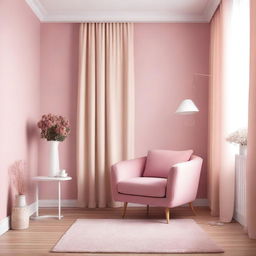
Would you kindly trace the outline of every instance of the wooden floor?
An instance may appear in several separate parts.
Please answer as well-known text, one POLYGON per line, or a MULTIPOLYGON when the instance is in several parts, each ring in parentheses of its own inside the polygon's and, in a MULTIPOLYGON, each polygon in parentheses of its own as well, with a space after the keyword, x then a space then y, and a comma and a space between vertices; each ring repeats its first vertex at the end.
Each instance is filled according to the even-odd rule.
MULTIPOLYGON (((28 256, 33 255, 66 255, 70 256, 79 255, 104 255, 102 254, 68 253, 50 253, 50 250, 62 235, 72 224, 77 218, 90 218, 94 219, 109 218, 120 218, 122 209, 99 209, 87 210, 75 208, 68 208, 63 210, 64 218, 60 221, 53 219, 48 219, 33 221, 30 222, 30 228, 22 231, 9 231, 0 237, 0 255, 28 256)), ((208 225, 209 221, 216 221, 218 218, 211 217, 208 209, 205 207, 196 208, 197 212, 197 216, 193 216, 190 209, 186 207, 176 208, 171 211, 171 218, 193 218, 209 235, 215 242, 225 250, 225 254, 188 254, 191 256, 195 255, 228 256, 256 256, 256 240, 249 240, 239 223, 234 223, 226 224, 223 226, 214 226, 208 225)), ((146 208, 127 208, 127 218, 133 218, 135 219, 146 218, 146 208)), ((151 208, 149 218, 155 219, 160 218, 164 218, 164 209, 151 208)), ((48 208, 41 211, 44 214, 53 214, 57 210, 48 208)), ((126 255, 124 254, 112 254, 115 255, 126 255)), ((142 256, 145 254, 137 254, 142 256)), ((174 256, 178 254, 170 254, 174 256)))

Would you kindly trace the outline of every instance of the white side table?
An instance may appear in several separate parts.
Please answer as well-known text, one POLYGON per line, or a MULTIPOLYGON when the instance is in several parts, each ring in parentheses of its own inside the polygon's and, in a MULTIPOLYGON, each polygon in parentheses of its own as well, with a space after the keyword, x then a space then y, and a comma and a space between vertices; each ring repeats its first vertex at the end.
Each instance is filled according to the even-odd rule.
POLYGON ((61 182, 72 180, 72 177, 58 177, 41 176, 37 176, 32 178, 32 180, 36 182, 36 215, 31 217, 31 219, 35 219, 50 218, 58 218, 59 220, 63 217, 61 214, 61 182), (39 182, 47 182, 45 181, 52 182, 57 182, 58 186, 58 215, 39 215, 39 182))

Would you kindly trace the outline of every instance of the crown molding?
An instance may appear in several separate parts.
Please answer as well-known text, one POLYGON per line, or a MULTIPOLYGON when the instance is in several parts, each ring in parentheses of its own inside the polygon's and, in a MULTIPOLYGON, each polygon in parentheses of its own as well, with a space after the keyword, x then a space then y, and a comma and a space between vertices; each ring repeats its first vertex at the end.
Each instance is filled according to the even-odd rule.
POLYGON ((203 16, 167 16, 166 14, 159 12, 154 14, 142 13, 136 15, 127 13, 118 13, 118 15, 114 12, 108 12, 100 13, 96 12, 94 13, 90 13, 82 15, 49 15, 43 17, 42 22, 71 22, 75 23, 88 22, 133 22, 140 23, 147 22, 160 23, 164 22, 177 23, 206 23, 209 21, 203 16))
POLYGON ((209 1, 203 13, 199 15, 171 15, 167 10, 145 11, 132 12, 126 11, 117 11, 119 12, 108 10, 110 11, 92 11, 83 13, 69 14, 64 11, 60 10, 55 14, 48 13, 47 11, 41 3, 40 0, 26 0, 27 3, 36 15, 41 22, 69 22, 73 23, 90 22, 136 22, 141 23, 145 22, 164 23, 164 22, 171 23, 208 23, 211 19, 221 0, 213 0, 209 1))
POLYGON ((47 14, 46 10, 45 9, 41 4, 40 1, 36 0, 26 0, 26 2, 41 22, 45 21, 44 20, 44 18, 47 14))
POLYGON ((221 0, 211 0, 213 1, 209 1, 208 4, 205 9, 205 18, 209 23, 211 20, 211 19, 219 5, 221 0))

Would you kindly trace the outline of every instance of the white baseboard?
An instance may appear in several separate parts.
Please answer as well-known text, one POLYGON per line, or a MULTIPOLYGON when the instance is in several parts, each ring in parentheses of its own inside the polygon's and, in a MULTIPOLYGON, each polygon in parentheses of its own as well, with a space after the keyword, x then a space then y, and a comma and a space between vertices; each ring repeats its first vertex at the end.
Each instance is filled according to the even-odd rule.
MULTIPOLYGON (((58 207, 58 200, 39 200, 39 207, 58 207)), ((61 207, 78 207, 78 203, 77 200, 73 200, 73 199, 71 200, 61 200, 61 207)))
POLYGON ((32 216, 36 211, 36 202, 33 203, 28 206, 29 216, 32 216))
MULTIPOLYGON (((11 220, 10 216, 8 216, 6 217, 0 221, 0 236, 9 230, 11 226, 11 220)), ((29 205, 28 206, 29 216, 33 215, 36 211, 36 204, 35 202, 29 205)))
MULTIPOLYGON (((58 200, 39 200, 39 207, 58 207, 58 200)), ((64 207, 79 207, 78 201, 74 199, 70 200, 62 200, 61 202, 61 206, 64 207)), ((193 203, 194 206, 209 206, 208 201, 208 199, 196 199, 193 203)), ((140 204, 133 203, 129 203, 129 207, 144 207, 144 205, 140 204)), ((188 204, 185 204, 184 207, 188 207, 188 204)))
MULTIPOLYGON (((193 206, 209 206, 208 201, 208 199, 197 199, 193 202, 193 206)), ((146 206, 142 204, 130 203, 129 203, 129 207, 144 207, 146 206)), ((184 204, 183 206, 182 204, 182 207, 186 207, 190 206, 188 204, 184 204)))
POLYGON ((6 217, 0 221, 0 236, 6 232, 10 229, 10 217, 8 216, 6 217))

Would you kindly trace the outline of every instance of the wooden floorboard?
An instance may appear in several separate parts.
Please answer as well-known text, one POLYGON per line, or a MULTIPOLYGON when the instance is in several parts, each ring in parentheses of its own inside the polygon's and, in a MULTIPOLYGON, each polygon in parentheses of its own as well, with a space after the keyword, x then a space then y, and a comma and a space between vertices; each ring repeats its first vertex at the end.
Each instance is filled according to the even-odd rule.
MULTIPOLYGON (((121 218, 122 208, 110 209, 93 209, 67 208, 63 210, 64 217, 61 221, 54 219, 31 220, 29 229, 17 231, 11 230, 0 237, 0 256, 9 255, 27 256, 36 255, 66 255, 70 256, 87 255, 106 255, 106 254, 72 253, 51 253, 50 250, 72 224, 77 219, 82 218, 103 219, 121 218)), ((179 207, 171 210, 171 218, 190 218, 195 220, 209 235, 215 242, 225 250, 225 253, 219 254, 188 254, 191 256, 199 255, 222 256, 256 256, 256 240, 250 240, 240 224, 234 222, 220 226, 213 226, 209 225, 209 221, 216 221, 219 219, 210 216, 209 208, 203 207, 196 207, 197 216, 192 215, 191 210, 187 207, 179 207)), ((133 219, 147 218, 146 208, 139 207, 137 208, 128 207, 126 218, 133 219)), ((164 210, 157 208, 150 208, 150 214, 148 218, 155 219, 164 218, 164 210)), ((57 210, 48 208, 41 211, 42 214, 54 214, 57 210)), ((116 256, 121 255, 136 255, 134 254, 107 254, 116 256)), ((181 254, 169 254, 172 256, 181 254)), ((161 254, 150 254, 153 256, 161 254)), ((142 256, 147 254, 137 254, 142 256)))

